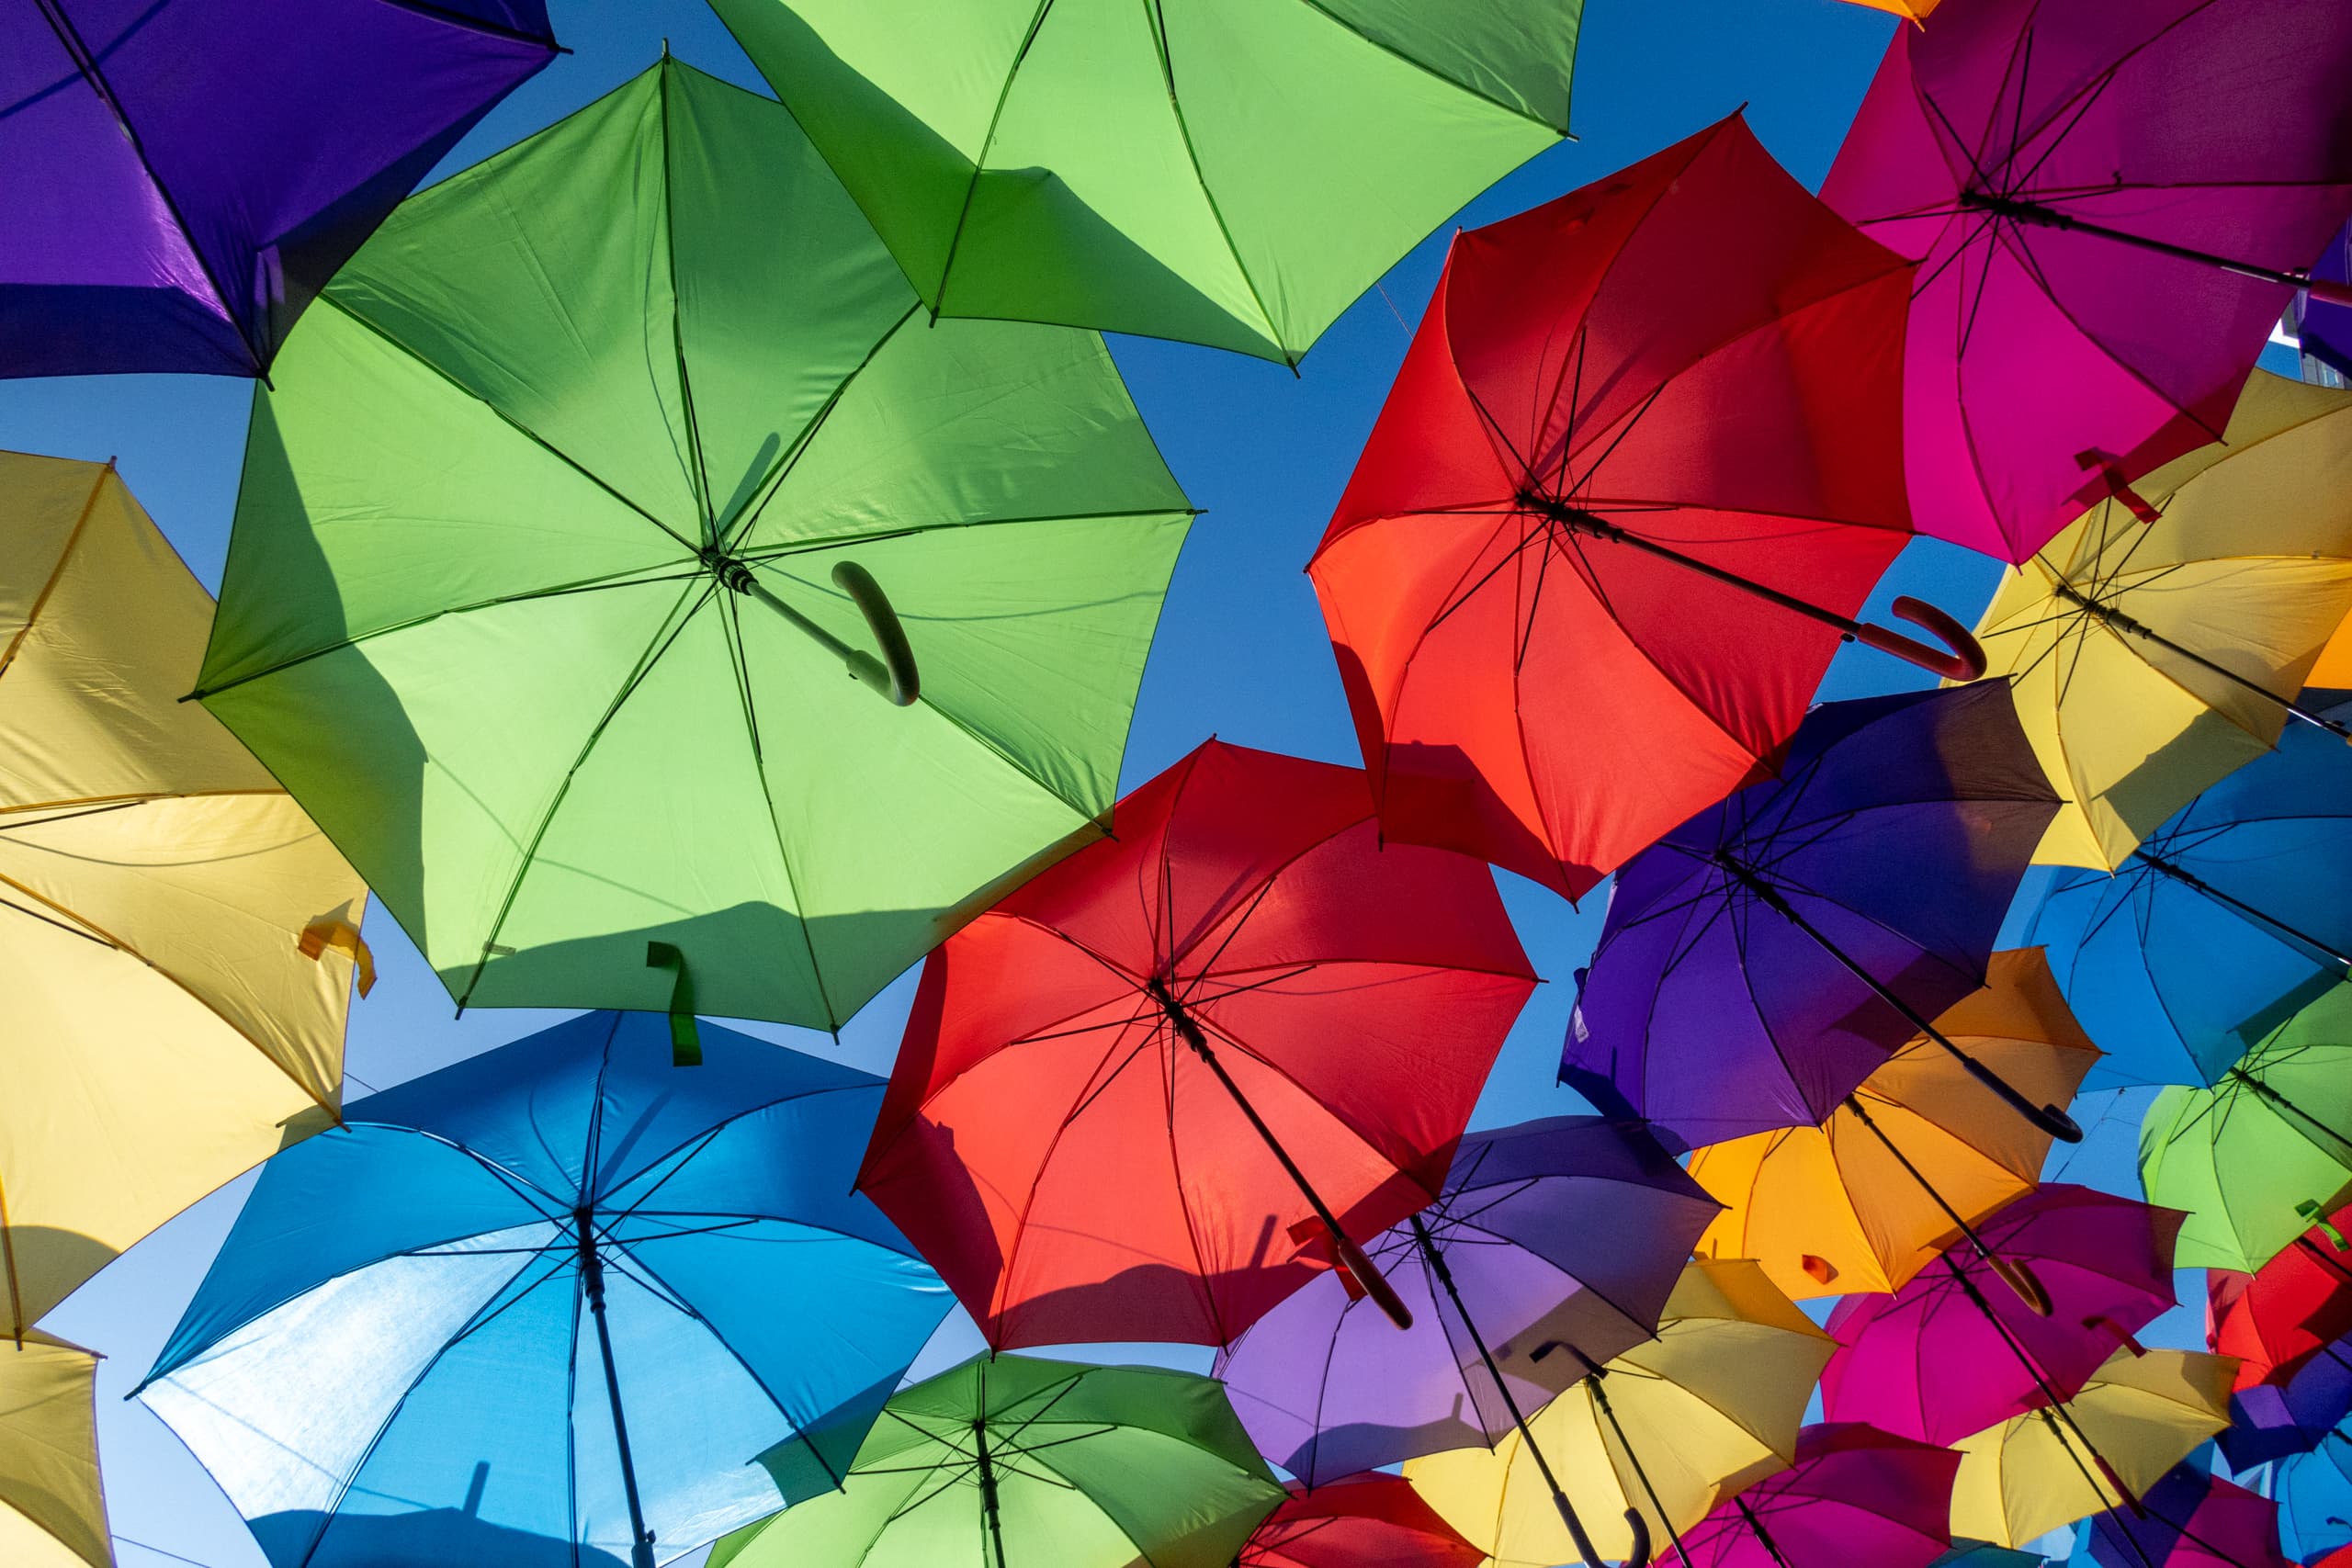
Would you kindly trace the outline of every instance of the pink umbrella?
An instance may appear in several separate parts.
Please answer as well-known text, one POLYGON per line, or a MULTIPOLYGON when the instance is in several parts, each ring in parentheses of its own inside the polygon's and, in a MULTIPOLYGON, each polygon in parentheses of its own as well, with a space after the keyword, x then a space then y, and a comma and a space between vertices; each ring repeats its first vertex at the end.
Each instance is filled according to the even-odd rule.
POLYGON ((2148 1491, 2136 1508, 2109 1510, 2096 1517, 2089 1540, 2089 1558, 2103 1568, 2293 1568, 2279 1548, 2277 1503, 2246 1489, 2183 1466, 2170 1473, 2148 1491))
POLYGON ((2128 481, 2195 446, 2220 439, 2237 394, 2296 288, 2352 301, 2343 286, 2312 282, 2306 270, 2352 209, 2352 116, 2343 108, 2352 72, 2352 6, 2340 0, 1973 0, 1939 13, 1928 29, 1899 29, 1823 190, 1824 198, 1881 242, 1920 262, 1906 343, 1905 412, 1907 476, 1917 531, 2021 562, 2089 503, 2113 494, 2139 507, 2128 481))
POLYGON ((2019 1415, 2071 1399, 2121 1343, 2174 1303, 2173 1246, 2185 1214, 2075 1185, 2046 1185, 2006 1206, 1977 1228, 1991 1258, 1948 1253, 1894 1293, 1848 1296, 1831 1314, 1826 1328, 1839 1345, 1822 1380, 1825 1413, 1831 1421, 1864 1421, 1888 1431, 1940 1446, 2019 1415))
POLYGON ((1925 1568, 1950 1546, 1949 1501, 1962 1456, 1953 1450, 1915 1442, 1857 1423, 1808 1426, 1799 1436, 1795 1466, 1752 1486, 1718 1507, 1681 1538, 1681 1547, 1659 1561, 1672 1568, 1845 1568, 1853 1563, 1874 1568, 1925 1568))

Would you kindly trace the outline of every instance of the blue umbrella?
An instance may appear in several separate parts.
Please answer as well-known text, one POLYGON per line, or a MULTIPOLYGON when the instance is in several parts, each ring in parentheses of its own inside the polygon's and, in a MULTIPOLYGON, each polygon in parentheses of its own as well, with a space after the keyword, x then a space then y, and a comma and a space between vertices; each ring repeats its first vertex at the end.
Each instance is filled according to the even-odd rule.
POLYGON ((2275 1469, 2272 1491, 2279 1502, 2281 1543, 2290 1555, 2304 1561, 2352 1543, 2352 1438, 2340 1428, 2330 1433, 2312 1451, 2282 1461, 2275 1469))
POLYGON ((276 1568, 370 1568, 388 1561, 650 1563, 837 1484, 885 1401, 953 1303, 950 1293, 852 1181, 886 1086, 877 1078, 719 1029, 704 1030, 704 1066, 675 1069, 665 1020, 601 1011, 349 1105, 345 1124, 272 1159, 140 1393, 212 1472, 276 1568))
POLYGON ((1620 871, 1599 944, 1573 1013, 1560 1077, 1609 1113, 1640 1116, 1679 1148, 1823 1121, 1894 1052, 1919 1034, 1939 1044, 2010 1106, 2050 1134, 2077 1141, 2082 1134, 2056 1107, 2037 1106, 1946 1038, 1930 1021, 1985 983, 1988 954, 2031 853, 2061 804, 2034 758, 2006 682, 1824 705, 1809 715, 1786 750, 1780 776, 1749 785, 1685 822, 1620 871))
POLYGON ((2042 945, 2078 1019, 2109 1054, 2091 1070, 2091 1084, 2215 1084, 2252 1044, 2329 987, 2352 975, 2352 750, 2326 731, 2298 726, 2269 753, 2213 785, 2158 828, 2114 875, 2076 870, 2060 874, 2034 917, 2028 941, 2042 945))

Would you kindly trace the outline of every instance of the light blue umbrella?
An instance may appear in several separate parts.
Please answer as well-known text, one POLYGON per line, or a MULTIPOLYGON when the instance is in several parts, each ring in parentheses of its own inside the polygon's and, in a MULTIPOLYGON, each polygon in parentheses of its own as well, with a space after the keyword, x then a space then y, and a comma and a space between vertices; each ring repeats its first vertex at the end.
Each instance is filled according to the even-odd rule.
POLYGON ((2274 1472, 2272 1494, 2280 1503, 2281 1545, 2299 1561, 2312 1560, 2352 1542, 2352 1437, 2340 1427, 2333 1431, 2312 1450, 2280 1461, 2274 1472))
POLYGON ((885 1401, 952 1304, 951 1293, 852 1181, 885 1088, 880 1079, 719 1029, 704 1029, 704 1066, 676 1068, 664 1019, 602 1011, 349 1105, 345 1123, 272 1159, 141 1393, 214 1474, 276 1568, 379 1568, 384 1562, 644 1568, 838 1483, 885 1401))
POLYGON ((2116 874, 2074 871, 2060 874, 2032 922, 2027 941, 2042 946, 2075 1014, 2109 1055, 2090 1073, 2089 1087, 2137 1084, 2214 1085, 2251 1045, 2318 994, 2352 975, 2352 749, 2327 731, 2297 726, 2269 752, 2207 790, 2153 832, 2116 874))

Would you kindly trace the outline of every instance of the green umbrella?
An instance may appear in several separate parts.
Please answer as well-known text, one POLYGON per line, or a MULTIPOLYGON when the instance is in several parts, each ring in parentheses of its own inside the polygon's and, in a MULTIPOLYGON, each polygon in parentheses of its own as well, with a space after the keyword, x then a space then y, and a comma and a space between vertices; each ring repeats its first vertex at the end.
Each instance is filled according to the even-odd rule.
POLYGON ((2352 1181, 2352 985, 2338 985, 2271 1032, 2211 1089, 2166 1088, 2152 1103, 2142 1127, 2139 1168, 2151 1202, 2188 1212, 2176 1251, 2180 1267, 2218 1267, 2253 1272, 2341 1201, 2352 1181))
POLYGON ((1055 321, 1196 342, 1294 364, 1338 315, 1404 254, 1486 186, 1566 134, 1581 0, 714 0, 716 9, 820 146, 938 315, 1055 321))
POLYGON ((1193 1374, 1150 1368, 1090 1366, 1009 1355, 979 1358, 894 1395, 837 1490, 724 1537, 712 1551, 709 1568, 1227 1568, 1261 1519, 1286 1496, 1234 1416, 1221 1382, 1193 1374))
POLYGON ((1143 664, 1190 513, 1095 334, 1012 322, 931 322, 869 224, 782 107, 668 60, 567 120, 405 203, 322 294, 258 394, 222 599, 197 694, 293 792, 415 939, 460 1004, 662 1008, 832 1026, 1024 873, 1098 832, 1111 803, 1143 664))

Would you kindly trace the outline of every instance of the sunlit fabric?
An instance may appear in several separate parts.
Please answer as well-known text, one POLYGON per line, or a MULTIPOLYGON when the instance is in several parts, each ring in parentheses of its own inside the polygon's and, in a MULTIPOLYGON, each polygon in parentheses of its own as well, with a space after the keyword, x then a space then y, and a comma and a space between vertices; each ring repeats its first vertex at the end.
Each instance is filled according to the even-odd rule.
POLYGON ((590 1309, 576 1213, 587 1211, 644 1522, 663 1559, 836 1483, 883 1403, 952 1303, 944 1287, 851 1181, 883 1087, 869 1076, 707 1026, 703 1066, 677 1067, 660 1016, 599 1012, 353 1104, 348 1123, 271 1163, 141 1393, 205 1463, 279 1568, 356 1568, 382 1560, 553 1564, 628 1562, 633 1542, 611 1404, 590 1309))
POLYGON ((107 1568, 113 1562, 96 1445, 93 1384, 96 1359, 88 1350, 29 1331, 18 1337, 0 1340, 0 1562, 14 1568, 107 1568))

